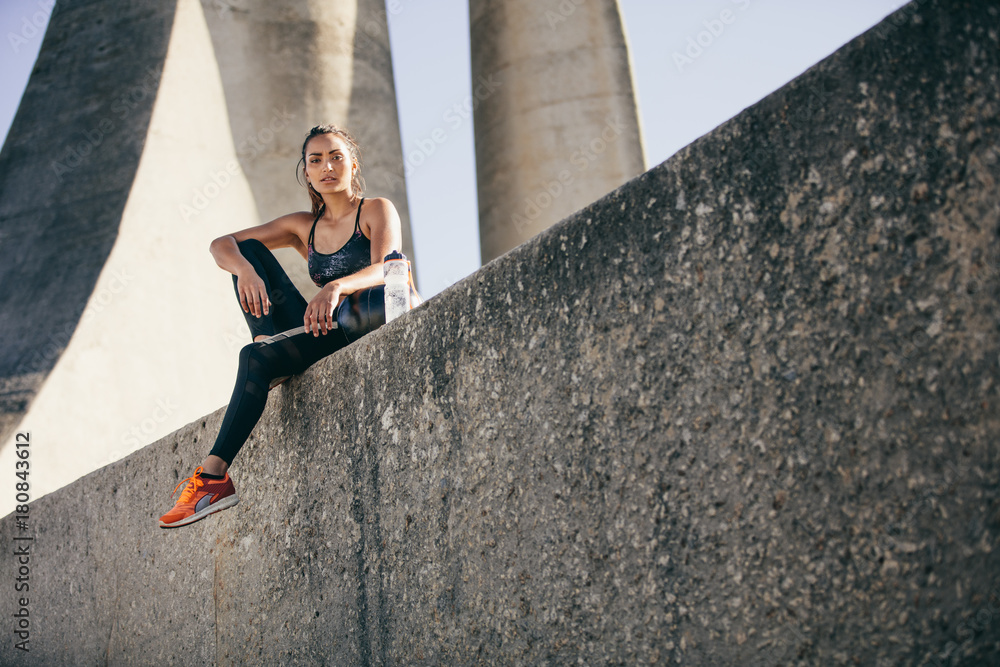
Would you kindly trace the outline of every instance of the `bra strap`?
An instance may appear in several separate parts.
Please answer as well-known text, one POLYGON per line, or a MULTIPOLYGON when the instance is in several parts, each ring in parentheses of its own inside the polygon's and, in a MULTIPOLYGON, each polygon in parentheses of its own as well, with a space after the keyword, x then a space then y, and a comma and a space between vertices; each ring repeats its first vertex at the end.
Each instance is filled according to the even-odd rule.
POLYGON ((307 242, 308 246, 313 246, 315 228, 318 221, 325 211, 325 204, 321 208, 312 225, 309 237, 307 242))
POLYGON ((362 206, 364 201, 364 197, 362 197, 359 203, 359 205, 356 218, 355 231, 356 232, 360 230, 360 215, 362 206))
MULTIPOLYGON (((325 204, 314 220, 307 242, 309 246, 313 246, 315 229, 319 219, 325 211, 325 204)), ((360 219, 361 207, 365 198, 362 198, 359 203, 356 219, 355 227, 355 231, 360 230, 360 219)))

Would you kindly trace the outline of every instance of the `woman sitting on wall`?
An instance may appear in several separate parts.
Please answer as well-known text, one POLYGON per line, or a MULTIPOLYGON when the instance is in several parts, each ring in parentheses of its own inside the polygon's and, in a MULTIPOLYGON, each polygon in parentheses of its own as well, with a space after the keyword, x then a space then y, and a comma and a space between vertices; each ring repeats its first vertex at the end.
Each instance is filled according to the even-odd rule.
POLYGON ((327 124, 310 129, 302 148, 302 170, 312 205, 312 212, 291 213, 267 223, 215 239, 209 248, 220 268, 232 273, 236 292, 254 340, 241 350, 236 384, 214 447, 201 465, 174 489, 184 488, 175 506, 160 518, 160 527, 173 528, 189 524, 239 502, 227 470, 262 414, 270 389, 384 323, 382 258, 401 245, 401 223, 392 202, 382 198, 364 200, 359 147, 346 131, 327 124), (269 250, 292 246, 307 260, 310 277, 322 289, 307 304, 269 250))

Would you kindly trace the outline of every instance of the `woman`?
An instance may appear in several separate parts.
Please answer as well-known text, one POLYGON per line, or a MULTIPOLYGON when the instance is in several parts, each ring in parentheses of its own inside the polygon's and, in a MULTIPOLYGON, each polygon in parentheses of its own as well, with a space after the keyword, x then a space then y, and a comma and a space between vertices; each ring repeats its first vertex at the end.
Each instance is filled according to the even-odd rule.
POLYGON ((209 247, 219 267, 233 274, 236 292, 255 341, 241 349, 237 382, 214 447, 192 476, 178 484, 174 491, 186 485, 174 508, 160 518, 160 527, 173 528, 189 524, 239 502, 227 470, 263 412, 268 390, 383 323, 383 257, 401 246, 400 220, 392 203, 383 198, 364 199, 359 147, 347 132, 334 126, 324 125, 310 129, 302 148, 302 171, 312 204, 312 213, 301 212, 285 215, 265 224, 215 239, 209 247), (310 275, 321 291, 307 304, 268 249, 293 247, 307 260, 310 275))

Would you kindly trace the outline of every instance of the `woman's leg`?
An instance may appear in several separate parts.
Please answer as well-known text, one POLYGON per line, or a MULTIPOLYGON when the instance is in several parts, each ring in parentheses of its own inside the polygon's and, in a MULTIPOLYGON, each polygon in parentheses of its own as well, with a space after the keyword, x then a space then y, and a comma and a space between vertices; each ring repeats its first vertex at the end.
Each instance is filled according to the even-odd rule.
POLYGON ((379 286, 350 295, 337 309, 337 327, 326 334, 317 336, 306 332, 301 327, 278 334, 264 341, 249 344, 241 350, 236 384, 215 444, 203 466, 205 472, 217 475, 224 474, 256 424, 264 410, 271 381, 276 378, 300 373, 319 360, 330 355, 385 323, 383 286, 379 286))
MULTIPOLYGON (((271 304, 268 314, 256 318, 252 313, 244 312, 244 316, 250 329, 253 341, 263 336, 272 336, 277 333, 301 326, 307 304, 284 270, 267 247, 257 239, 249 239, 238 243, 240 251, 264 282, 271 304)), ((233 275, 234 291, 237 286, 237 277, 233 275)), ((236 295, 239 301, 239 294, 237 290, 236 295)))
POLYGON ((215 512, 238 504, 235 488, 226 471, 259 419, 264 409, 271 380, 277 377, 299 373, 316 361, 347 345, 351 340, 339 328, 317 337, 307 333, 300 327, 297 333, 287 332, 275 335, 265 341, 248 344, 241 350, 237 382, 215 445, 203 464, 196 469, 193 476, 181 482, 186 487, 172 510, 160 517, 160 527, 175 528, 195 522, 215 512))
POLYGON ((337 326, 326 334, 317 336, 306 332, 302 326, 272 336, 264 341, 251 343, 241 350, 237 382, 214 447, 202 466, 198 467, 190 478, 183 480, 184 490, 174 507, 159 519, 161 528, 175 528, 195 522, 215 512, 238 504, 237 493, 226 471, 262 414, 272 380, 278 377, 300 373, 320 359, 342 348, 385 323, 383 287, 379 286, 350 295, 337 310, 337 326))
POLYGON ((241 349, 238 374, 232 396, 210 457, 219 461, 205 460, 204 470, 212 474, 224 474, 256 424, 264 410, 271 381, 276 378, 300 373, 320 359, 330 355, 349 343, 341 331, 336 329, 318 337, 303 331, 295 334, 281 333, 261 342, 252 343, 241 349), (225 463, 225 467, 220 467, 219 462, 225 463))

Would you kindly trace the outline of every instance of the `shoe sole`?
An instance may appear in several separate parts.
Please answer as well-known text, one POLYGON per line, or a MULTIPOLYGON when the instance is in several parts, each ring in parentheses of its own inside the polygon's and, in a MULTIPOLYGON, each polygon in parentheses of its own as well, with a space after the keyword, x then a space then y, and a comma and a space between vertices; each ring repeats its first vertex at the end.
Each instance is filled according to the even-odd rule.
POLYGON ((234 494, 210 505, 201 511, 172 523, 165 523, 161 520, 159 524, 161 528, 175 528, 185 526, 200 520, 216 512, 229 508, 239 503, 239 498, 234 494))

